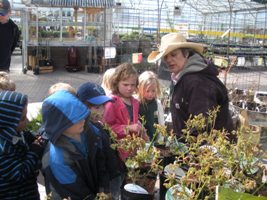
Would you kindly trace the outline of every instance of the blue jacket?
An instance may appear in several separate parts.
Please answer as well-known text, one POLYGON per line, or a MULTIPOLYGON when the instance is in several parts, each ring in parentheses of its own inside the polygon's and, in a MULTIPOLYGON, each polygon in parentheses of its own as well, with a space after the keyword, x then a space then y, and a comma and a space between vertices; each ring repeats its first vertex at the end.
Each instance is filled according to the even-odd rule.
POLYGON ((89 115, 89 109, 73 95, 66 91, 59 91, 48 97, 43 103, 42 108, 43 125, 50 142, 47 147, 45 154, 42 161, 47 193, 52 192, 52 199, 61 199, 70 197, 73 200, 90 199, 94 199, 97 192, 97 186, 94 181, 92 168, 88 159, 88 140, 86 134, 81 133, 82 141, 80 142, 74 142, 74 140, 64 135, 63 134, 65 130, 80 121, 84 119, 89 115))
POLYGON ((21 94, 16 92, 5 91, 0 93, 0 200, 11 199, 9 200, 16 199, 38 200, 39 198, 38 188, 36 180, 37 171, 41 166, 41 159, 43 148, 38 145, 32 143, 35 138, 30 132, 20 133, 17 132, 17 128, 22 115, 23 110, 27 104, 27 96, 21 94))

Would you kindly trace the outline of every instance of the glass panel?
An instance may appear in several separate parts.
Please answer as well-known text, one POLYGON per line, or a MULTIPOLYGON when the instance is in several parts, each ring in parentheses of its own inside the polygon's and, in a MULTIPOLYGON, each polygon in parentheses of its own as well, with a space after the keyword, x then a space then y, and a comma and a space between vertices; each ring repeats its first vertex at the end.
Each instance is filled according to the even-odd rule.
POLYGON ((44 41, 49 40, 50 44, 57 45, 65 45, 67 41, 72 45, 81 45, 92 44, 94 47, 94 41, 96 45, 97 44, 103 43, 105 31, 104 30, 104 9, 100 8, 50 8, 42 7, 38 8, 29 10, 29 17, 30 21, 29 26, 29 43, 37 42, 37 30, 38 32, 38 41, 40 45, 44 41), (72 43, 77 42, 79 43, 72 43))

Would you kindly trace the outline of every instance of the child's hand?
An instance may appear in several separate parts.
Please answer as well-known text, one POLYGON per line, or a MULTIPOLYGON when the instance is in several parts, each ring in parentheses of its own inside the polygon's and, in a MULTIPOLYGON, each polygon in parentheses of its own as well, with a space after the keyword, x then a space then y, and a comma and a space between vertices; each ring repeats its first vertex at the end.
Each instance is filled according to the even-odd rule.
POLYGON ((141 125, 143 124, 137 123, 136 124, 128 125, 127 128, 128 131, 136 134, 141 137, 146 141, 149 141, 149 138, 146 132, 146 129, 141 125))
POLYGON ((135 123, 137 124, 128 125, 126 128, 127 131, 137 133, 139 135, 143 129, 143 126, 141 124, 135 123))
POLYGON ((48 140, 49 139, 46 139, 40 135, 36 136, 36 137, 33 143, 34 144, 36 144, 44 148, 45 148, 46 144, 47 146, 48 140))

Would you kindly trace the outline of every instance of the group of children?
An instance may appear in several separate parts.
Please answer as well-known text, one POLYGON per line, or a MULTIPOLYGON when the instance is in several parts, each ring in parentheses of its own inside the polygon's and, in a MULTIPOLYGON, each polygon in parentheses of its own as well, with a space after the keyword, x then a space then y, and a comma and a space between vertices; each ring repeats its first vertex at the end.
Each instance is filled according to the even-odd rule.
POLYGON ((12 87, 2 87, 0 94, 0 125, 1 129, 0 140, 0 199, 39 199, 39 194, 36 179, 40 168, 44 176, 46 191, 51 199, 95 199, 97 194, 102 192, 109 195, 111 199, 119 199, 121 186, 126 172, 124 161, 127 157, 127 153, 119 150, 115 150, 110 147, 111 143, 109 133, 105 126, 109 126, 119 139, 124 137, 128 134, 135 134, 147 141, 151 140, 155 131, 154 123, 164 124, 162 106, 158 98, 160 94, 160 85, 156 75, 151 71, 146 71, 139 75, 133 65, 129 63, 124 63, 114 68, 107 70, 103 77, 102 86, 89 82, 83 84, 76 90, 67 83, 58 83, 50 87, 47 98, 42 103, 42 129, 44 133, 37 135, 24 131, 27 121, 27 96, 14 91, 15 87, 12 81, 8 82, 12 87), (42 139, 43 134, 48 138, 48 144, 44 143, 42 139), (145 119, 142 124, 140 120, 141 116, 145 119))

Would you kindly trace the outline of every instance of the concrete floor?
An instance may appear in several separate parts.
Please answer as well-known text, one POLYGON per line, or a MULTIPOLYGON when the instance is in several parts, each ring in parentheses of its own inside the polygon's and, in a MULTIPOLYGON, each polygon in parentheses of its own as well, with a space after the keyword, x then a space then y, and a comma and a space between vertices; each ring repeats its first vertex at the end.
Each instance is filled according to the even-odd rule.
POLYGON ((32 70, 28 70, 26 74, 23 74, 22 71, 21 56, 17 55, 12 57, 12 61, 10 69, 10 76, 12 80, 16 82, 17 91, 28 95, 29 99, 29 102, 39 102, 43 100, 46 96, 48 90, 50 86, 58 82, 65 82, 70 84, 76 89, 82 84, 89 81, 101 84, 102 78, 101 74, 88 73, 83 71, 72 73, 66 71, 63 66, 59 69, 57 69, 51 73, 42 74, 38 75, 34 75, 32 70))

